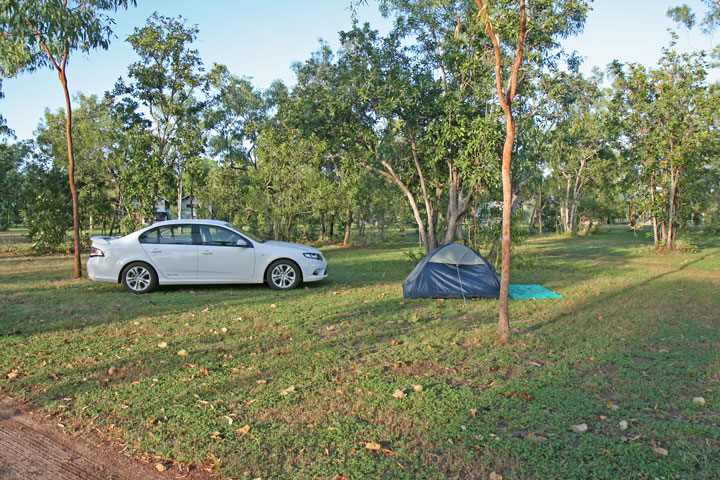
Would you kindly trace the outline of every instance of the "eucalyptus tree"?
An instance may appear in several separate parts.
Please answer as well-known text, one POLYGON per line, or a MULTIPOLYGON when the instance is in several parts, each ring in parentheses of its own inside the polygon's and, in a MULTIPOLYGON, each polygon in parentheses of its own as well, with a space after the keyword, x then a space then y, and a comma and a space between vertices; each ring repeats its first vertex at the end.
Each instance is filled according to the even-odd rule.
POLYGON ((239 169, 257 168, 256 146, 259 134, 267 120, 269 104, 263 97, 262 93, 253 87, 250 79, 239 77, 229 72, 226 66, 215 64, 207 76, 209 91, 209 98, 202 115, 204 129, 208 134, 208 154, 220 164, 239 169))
POLYGON ((349 245, 353 213, 358 207, 362 181, 365 177, 360 172, 357 160, 363 153, 356 141, 363 131, 364 124, 355 124, 356 117, 352 105, 347 103, 348 72, 342 72, 338 67, 332 52, 326 43, 306 61, 292 65, 297 77, 297 81, 286 101, 282 104, 277 117, 292 128, 296 128, 306 136, 321 139, 326 148, 322 161, 316 165, 342 197, 334 210, 325 212, 323 224, 323 236, 328 237, 332 236, 335 221, 341 216, 345 224, 344 245, 349 245))
POLYGON ((614 100, 619 121, 623 127, 619 142, 626 156, 635 159, 635 168, 638 174, 635 194, 641 199, 640 205, 652 216, 655 246, 672 250, 675 246, 676 229, 686 220, 679 216, 682 211, 687 179, 699 175, 718 153, 718 102, 717 89, 706 82, 706 62, 703 52, 679 53, 673 50, 672 46, 664 50, 657 68, 649 69, 636 64, 623 65, 616 63, 611 66, 614 83, 614 100))
POLYGON ((114 22, 107 13, 136 4, 136 0, 4 0, 0 6, 0 76, 15 76, 25 71, 30 72, 47 67, 55 70, 61 83, 66 105, 66 131, 69 166, 67 171, 72 201, 75 263, 74 268, 74 278, 81 278, 80 239, 80 226, 77 193, 74 180, 75 169, 71 128, 72 122, 71 102, 67 78, 67 63, 71 52, 78 50, 85 52, 98 48, 108 49, 112 33, 111 26, 114 22))
MULTIPOLYGON (((510 226, 513 201, 511 175, 511 159, 515 150, 516 131, 513 102, 523 89, 523 81, 526 75, 553 63, 561 51, 559 40, 581 30, 589 7, 587 0, 564 0, 552 2, 531 2, 527 6, 524 0, 443 0, 431 3, 421 0, 384 0, 381 5, 386 12, 393 12, 397 15, 396 29, 408 34, 424 57, 434 61, 442 79, 456 79, 460 95, 455 98, 467 105, 472 101, 485 106, 476 117, 483 120, 474 124, 469 122, 465 130, 468 136, 485 137, 494 130, 488 127, 488 120, 500 122, 505 131, 501 157, 501 174, 503 190, 503 226, 502 245, 503 251, 499 328, 502 339, 509 337, 508 293, 510 269, 510 226), (474 92, 469 98, 461 96, 465 92, 474 92), (456 65, 455 69, 447 69, 446 65, 456 65), (496 97, 492 101, 492 89, 496 97)), ((485 165, 474 165, 476 170, 484 169, 485 165)), ((486 143, 480 140, 475 145, 486 143)))
POLYGON ((603 111, 603 96, 596 79, 585 79, 580 73, 568 73, 562 75, 559 91, 553 97, 556 103, 555 110, 558 114, 558 119, 549 135, 549 164, 559 188, 557 194, 560 204, 561 227, 565 233, 576 233, 579 219, 578 208, 583 194, 588 184, 600 176, 605 166, 600 154, 607 142, 606 128, 603 120, 606 116, 603 111))
POLYGON ((474 118, 463 105, 451 106, 453 98, 443 96, 443 80, 434 77, 435 67, 424 57, 416 54, 403 44, 403 37, 397 29, 385 38, 365 25, 340 34, 341 47, 336 56, 325 46, 307 62, 298 67, 298 96, 304 100, 298 106, 300 113, 295 117, 305 119, 307 131, 313 131, 327 142, 329 147, 328 158, 342 161, 345 175, 358 165, 381 176, 401 190, 407 200, 418 228, 423 246, 430 252, 442 241, 448 243, 454 239, 462 217, 469 208, 469 199, 475 189, 472 183, 464 187, 463 167, 477 160, 470 152, 469 137, 463 133, 474 118))
POLYGON ((318 165, 323 162, 326 148, 318 138, 308 137, 298 130, 281 125, 269 125, 261 134, 258 143, 258 168, 256 174, 252 176, 251 195, 247 207, 253 210, 259 220, 264 218, 267 222, 271 234, 275 240, 289 240, 295 238, 295 233, 300 227, 306 236, 309 222, 320 220, 321 212, 335 209, 341 196, 338 186, 332 183, 330 178, 322 172, 318 165))
POLYGON ((198 52, 190 46, 197 39, 198 29, 194 26, 186 26, 182 18, 176 19, 165 17, 155 13, 147 21, 146 25, 135 30, 127 39, 140 58, 128 67, 128 73, 131 83, 127 85, 119 81, 115 93, 129 95, 140 103, 150 117, 154 139, 153 155, 156 162, 164 164, 172 173, 175 179, 178 215, 182 210, 183 187, 183 173, 187 163, 200 156, 205 148, 201 137, 199 115, 205 105, 196 98, 204 86, 203 66, 198 52))

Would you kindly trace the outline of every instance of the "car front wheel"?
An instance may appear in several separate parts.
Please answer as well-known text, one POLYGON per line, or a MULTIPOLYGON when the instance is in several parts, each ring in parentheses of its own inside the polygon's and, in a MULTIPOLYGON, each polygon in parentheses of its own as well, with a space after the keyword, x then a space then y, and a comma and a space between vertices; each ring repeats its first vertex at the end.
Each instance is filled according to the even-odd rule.
POLYGON ((297 264, 288 260, 277 260, 271 264, 267 270, 266 277, 266 281, 271 288, 278 290, 289 290, 295 288, 301 281, 301 271, 297 264))
POLYGON ((145 263, 141 262, 133 262, 126 266, 122 273, 122 283, 126 290, 132 293, 139 294, 147 293, 151 291, 156 287, 158 280, 157 275, 152 267, 145 263))

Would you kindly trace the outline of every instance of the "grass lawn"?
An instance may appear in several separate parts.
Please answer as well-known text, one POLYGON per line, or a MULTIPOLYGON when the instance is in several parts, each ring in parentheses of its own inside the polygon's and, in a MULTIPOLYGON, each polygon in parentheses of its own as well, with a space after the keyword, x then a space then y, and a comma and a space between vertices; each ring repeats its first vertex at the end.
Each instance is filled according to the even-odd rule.
POLYGON ((561 300, 511 301, 513 338, 503 346, 496 342, 497 300, 402 300, 402 281, 414 266, 403 253, 415 246, 327 249, 330 277, 324 282, 282 294, 262 286, 166 287, 150 295, 132 296, 117 285, 71 280, 72 257, 32 257, 0 253, 0 393, 25 399, 56 414, 65 429, 106 437, 134 452, 180 463, 213 466, 221 476, 231 478, 475 478, 486 479, 493 471, 507 479, 655 479, 720 479, 720 241, 698 236, 699 253, 662 255, 647 252, 647 240, 617 227, 589 237, 570 238, 550 236, 531 239, 523 249, 538 259, 535 269, 513 272, 512 283, 539 283, 565 296, 561 300), (571 427, 586 424, 584 433, 571 427))

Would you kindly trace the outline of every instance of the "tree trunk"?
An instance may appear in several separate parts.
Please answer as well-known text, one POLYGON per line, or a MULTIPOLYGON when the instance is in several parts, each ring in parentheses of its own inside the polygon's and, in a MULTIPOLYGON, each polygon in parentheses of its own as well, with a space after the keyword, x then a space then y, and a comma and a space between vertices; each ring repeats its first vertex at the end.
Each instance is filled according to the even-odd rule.
POLYGON ((677 188, 679 181, 680 173, 679 168, 671 167, 671 176, 670 189, 668 203, 668 212, 667 219, 668 225, 666 243, 666 247, 669 251, 674 249, 675 229, 676 206, 677 188))
POLYGON ((346 218, 345 233, 343 243, 344 247, 348 245, 350 241, 351 232, 352 214, 351 209, 348 208, 346 211, 346 218))
POLYGON ((62 65, 58 73, 63 88, 66 104, 66 133, 69 169, 68 177, 72 201, 73 219, 74 266, 74 278, 77 279, 82 277, 80 249, 80 232, 79 209, 78 195, 74 180, 75 170, 75 165, 73 151, 72 130, 72 114, 70 97, 68 87, 65 66, 66 68, 67 51, 63 58, 62 65))
POLYGON ((542 185, 539 189, 540 208, 538 213, 539 229, 539 234, 542 235, 543 231, 543 222, 542 215, 544 207, 542 203, 542 185))
POLYGON ((512 188, 510 167, 511 163, 511 158, 515 135, 515 126, 512 114, 509 110, 506 113, 506 138, 503 151, 502 170, 503 197, 502 256, 500 292, 500 296, 499 321, 498 326, 501 339, 506 340, 510 338, 509 319, 509 295, 510 273, 511 218, 512 202, 512 188))
POLYGON ((653 231, 654 247, 656 250, 659 246, 660 241, 659 236, 659 228, 657 215, 655 212, 656 205, 655 204, 655 193, 654 174, 651 178, 650 193, 651 191, 651 199, 653 210, 652 217, 653 227, 653 231))
POLYGON ((177 216, 178 219, 182 219, 182 202, 183 188, 182 175, 179 169, 179 175, 177 185, 177 207, 178 211, 177 216))
MULTIPOLYGON (((498 327, 501 341, 506 341, 510 338, 509 319, 509 293, 510 271, 511 214, 512 206, 511 160, 515 138, 515 125, 512 113, 512 102, 517 92, 517 81, 523 54, 523 49, 526 32, 526 15, 525 0, 520 0, 520 23, 517 47, 508 89, 506 94, 503 88, 502 75, 502 55, 498 38, 493 29, 489 17, 485 16, 482 20, 485 24, 486 30, 492 42, 495 56, 495 73, 497 92, 504 113, 506 125, 506 137, 503 152, 502 166, 503 204, 502 249, 503 254, 501 271, 499 320, 498 327)), ((486 11, 482 0, 476 0, 481 13, 486 11)))

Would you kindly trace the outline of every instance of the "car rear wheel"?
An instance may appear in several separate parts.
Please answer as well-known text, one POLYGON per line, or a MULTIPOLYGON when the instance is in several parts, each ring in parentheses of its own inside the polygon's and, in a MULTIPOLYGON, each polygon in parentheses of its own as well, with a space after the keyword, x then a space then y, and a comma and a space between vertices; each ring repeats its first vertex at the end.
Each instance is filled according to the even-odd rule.
POLYGON ((289 290, 298 286, 301 281, 301 271, 297 264, 289 260, 277 260, 268 267, 266 274, 266 281, 271 288, 278 290, 289 290))
POLYGON ((132 293, 139 294, 147 293, 153 290, 157 285, 158 280, 157 275, 153 268, 148 264, 141 262, 133 262, 126 266, 122 273, 122 283, 126 290, 132 293))

